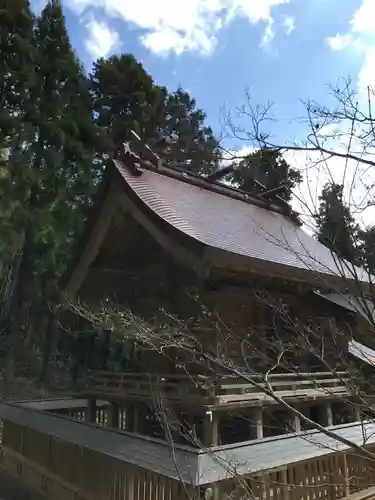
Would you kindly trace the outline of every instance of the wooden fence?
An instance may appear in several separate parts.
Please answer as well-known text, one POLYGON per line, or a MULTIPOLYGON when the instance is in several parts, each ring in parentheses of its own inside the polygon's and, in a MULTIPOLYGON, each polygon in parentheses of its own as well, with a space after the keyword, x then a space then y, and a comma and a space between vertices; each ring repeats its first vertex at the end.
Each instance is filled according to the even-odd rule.
POLYGON ((265 472, 248 477, 239 478, 234 485, 233 480, 224 482, 220 487, 222 498, 233 500, 333 500, 351 497, 356 500, 375 498, 375 463, 352 452, 345 453, 341 452, 327 455, 302 462, 290 464, 281 469, 265 472))
POLYGON ((7 471, 16 476, 28 486, 49 498, 55 500, 188 500, 199 498, 196 488, 136 466, 121 461, 114 458, 33 430, 29 428, 17 425, 5 420, 3 432, 3 442, 1 452, 1 466, 7 471))
MULTIPOLYGON (((90 391, 100 397, 129 398, 146 399, 150 398, 154 390, 163 393, 169 400, 189 402, 204 405, 215 405, 228 404, 252 400, 266 402, 274 402, 273 398, 264 394, 264 375, 251 375, 251 377, 259 386, 257 386, 245 379, 232 376, 225 376, 218 378, 212 377, 177 375, 152 375, 136 373, 116 373, 102 372, 93 376, 90 382, 90 391)), ((348 385, 348 376, 346 372, 331 373, 321 372, 317 373, 299 373, 270 374, 267 381, 279 397, 288 398, 298 397, 299 401, 302 397, 310 398, 335 398, 349 394, 348 385)))
MULTIPOLYGON (((1 467, 18 478, 26 485, 53 500, 198 500, 204 498, 204 490, 211 485, 195 487, 130 464, 109 456, 5 420, 0 460, 1 467)), ((375 462, 348 451, 339 453, 332 453, 321 457, 286 465, 278 469, 222 481, 213 486, 214 500, 333 500, 345 498, 353 494, 353 500, 375 498, 375 462)))

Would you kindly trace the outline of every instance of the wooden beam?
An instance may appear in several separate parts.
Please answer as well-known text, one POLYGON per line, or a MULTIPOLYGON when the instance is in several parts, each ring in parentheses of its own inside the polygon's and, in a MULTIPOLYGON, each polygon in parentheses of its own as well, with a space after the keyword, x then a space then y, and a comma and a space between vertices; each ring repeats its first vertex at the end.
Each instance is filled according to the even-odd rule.
POLYGON ((345 453, 343 453, 343 465, 344 483, 345 493, 345 497, 348 498, 350 494, 350 489, 349 474, 347 460, 347 454, 345 453))
POLYGON ((360 423, 361 419, 361 412, 358 406, 355 406, 355 421, 359 421, 360 423))
POLYGON ((64 290, 70 298, 74 297, 78 291, 87 275, 90 265, 96 257, 98 253, 109 226, 110 221, 118 205, 121 192, 115 182, 112 182, 104 198, 98 218, 85 245, 84 249, 78 260, 75 267, 64 288, 64 290))
POLYGON ((120 410, 119 406, 116 402, 112 402, 109 408, 109 412, 108 416, 109 426, 116 429, 119 428, 119 410, 120 410))
POLYGON ((210 269, 207 263, 206 263, 200 258, 175 241, 158 227, 148 216, 131 201, 129 197, 125 195, 121 199, 121 204, 124 209, 130 212, 137 221, 149 232, 156 242, 175 257, 176 261, 188 266, 194 270, 199 278, 203 280, 208 276, 210 269))
POLYGON ((139 427, 140 429, 139 422, 140 413, 138 410, 138 403, 134 401, 132 410, 133 412, 133 425, 132 432, 136 432, 135 433, 139 432, 139 427))
POLYGON ((125 411, 125 431, 132 432, 133 426, 133 407, 131 402, 126 402, 125 411))
POLYGON ((301 432, 301 420, 299 416, 299 415, 293 413, 293 427, 296 433, 297 432, 301 432))
POLYGON ((203 442, 204 446, 208 447, 219 446, 219 420, 217 412, 207 411, 204 416, 204 431, 203 442))
POLYGON ((263 430, 263 412, 262 408, 256 408, 255 411, 256 434, 256 438, 259 439, 263 439, 264 435, 263 430))
POLYGON ((86 418, 86 420, 91 423, 96 423, 96 408, 97 410, 96 402, 96 398, 94 397, 89 397, 88 400, 86 418))
POLYGON ((288 470, 286 466, 281 472, 282 480, 282 500, 289 500, 290 498, 289 488, 288 479, 288 470))
POLYGON ((332 404, 329 402, 327 402, 326 405, 326 418, 327 426, 332 426, 333 424, 333 419, 332 404))

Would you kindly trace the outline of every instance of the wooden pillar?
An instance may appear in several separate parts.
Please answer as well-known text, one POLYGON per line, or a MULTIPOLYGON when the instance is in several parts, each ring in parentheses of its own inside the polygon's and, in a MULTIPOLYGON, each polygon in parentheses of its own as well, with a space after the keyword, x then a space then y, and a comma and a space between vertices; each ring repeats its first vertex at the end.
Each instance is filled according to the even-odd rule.
POLYGON ((345 493, 345 497, 348 498, 350 494, 350 487, 349 476, 347 460, 347 454, 345 453, 343 453, 343 467, 344 479, 345 493))
POLYGON ((326 418, 327 426, 332 426, 333 424, 333 419, 332 404, 331 402, 327 402, 326 407, 326 418))
POLYGON ((129 432, 139 432, 139 419, 140 413, 138 409, 138 404, 135 402, 131 402, 126 405, 125 424, 125 430, 129 432))
POLYGON ((355 420, 356 422, 360 422, 361 420, 361 413, 359 408, 356 404, 355 409, 355 420))
POLYGON ((290 497, 288 479, 288 470, 286 466, 281 472, 282 480, 282 500, 289 500, 290 497))
POLYGON ((214 446, 218 446, 219 442, 219 419, 217 413, 210 411, 206 411, 204 418, 204 433, 203 442, 204 446, 209 447, 214 446))
POLYGON ((293 413, 293 427, 295 431, 296 432, 301 432, 301 421, 299 415, 293 413))
POLYGON ((256 426, 256 439, 263 439, 264 436, 263 431, 263 412, 262 408, 256 408, 255 411, 255 418, 254 418, 256 426))
POLYGON ((133 430, 133 404, 131 403, 127 403, 126 405, 125 424, 125 430, 129 432, 132 432, 133 430))
POLYGON ((220 491, 218 485, 214 485, 213 487, 214 493, 214 495, 213 499, 216 500, 220 500, 220 491))
POLYGON ((110 405, 109 409, 108 422, 110 427, 117 429, 119 428, 119 406, 116 402, 112 402, 110 405))
POLYGON ((140 414, 137 402, 134 402, 132 412, 133 410, 133 425, 132 432, 137 433, 138 433, 140 428, 139 424, 139 420, 140 414))
MULTIPOLYGON (((211 485, 205 488, 204 496, 204 500, 220 500, 220 492, 218 486, 214 484, 211 485)), ((199 499, 203 498, 199 496, 199 499)))
POLYGON ((139 426, 138 417, 139 419, 137 403, 135 402, 131 402, 126 405, 126 413, 125 417, 126 419, 125 426, 125 430, 129 432, 138 432, 139 430, 139 426))
POLYGON ((96 402, 96 398, 94 397, 89 397, 88 400, 86 416, 86 420, 89 422, 94 423, 96 423, 96 408, 97 410, 96 402))

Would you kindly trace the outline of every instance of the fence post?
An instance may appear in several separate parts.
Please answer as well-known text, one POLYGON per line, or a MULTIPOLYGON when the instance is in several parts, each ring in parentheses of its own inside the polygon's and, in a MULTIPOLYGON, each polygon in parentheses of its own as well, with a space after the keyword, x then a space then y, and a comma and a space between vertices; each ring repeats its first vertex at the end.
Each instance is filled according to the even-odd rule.
POLYGON ((89 397, 88 399, 87 410, 86 419, 87 421, 92 423, 96 423, 96 398, 94 397, 89 397))
POLYGON ((109 409, 109 421, 108 423, 111 428, 119 429, 119 406, 117 402, 111 402, 109 409))
POLYGON ((344 483, 344 487, 345 497, 348 498, 350 494, 350 489, 349 474, 347 460, 347 454, 345 453, 343 453, 343 463, 344 483))
POLYGON ((217 446, 219 445, 219 419, 218 414, 212 411, 206 411, 204 418, 204 435, 203 437, 204 445, 208 447, 217 446))
POLYGON ((263 439, 263 411, 262 407, 260 407, 255 409, 255 413, 256 431, 256 439, 263 439))
POLYGON ((289 494, 288 474, 288 470, 286 466, 281 472, 282 476, 282 485, 283 483, 282 490, 282 499, 285 500, 289 500, 290 495, 289 494))

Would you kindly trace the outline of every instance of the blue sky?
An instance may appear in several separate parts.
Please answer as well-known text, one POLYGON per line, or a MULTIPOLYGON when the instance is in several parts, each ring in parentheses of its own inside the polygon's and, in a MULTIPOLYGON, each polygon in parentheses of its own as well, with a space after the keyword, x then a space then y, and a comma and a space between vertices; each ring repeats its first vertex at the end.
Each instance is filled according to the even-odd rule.
MULTIPOLYGON (((321 103, 330 103, 327 85, 337 83, 338 79, 350 76, 360 98, 364 98, 367 85, 375 86, 375 0, 62 0, 72 44, 89 72, 96 57, 124 52, 134 54, 158 84, 164 84, 172 91, 180 85, 195 97, 199 106, 207 113, 207 121, 218 135, 222 132, 223 109, 232 110, 245 102, 245 88, 249 89, 254 103, 276 102, 272 113, 278 120, 271 126, 275 141, 282 143, 303 139, 307 131, 300 119, 305 114, 299 99, 313 99, 321 103)), ((333 172, 338 182, 344 169, 342 162, 333 159, 323 165, 326 171, 316 170, 303 184, 303 198, 315 206, 322 186, 333 172), (311 202, 312 192, 316 198, 311 202)), ((312 160, 289 155, 287 161, 303 169, 312 160)), ((247 144, 227 138, 225 145, 230 148, 246 150, 247 144)), ((33 8, 38 11, 46 0, 31 0, 33 8)), ((358 171, 353 163, 352 170, 358 177, 358 171)), ((349 179, 346 183, 350 186, 354 183, 349 179)), ((363 189, 355 189, 361 194, 363 189)))
MULTIPOLYGON (((255 102, 275 101, 274 114, 280 119, 273 132, 282 142, 301 135, 301 124, 296 119, 304 113, 299 98, 313 98, 321 102, 328 98, 326 85, 349 75, 360 85, 360 76, 370 71, 366 66, 372 49, 371 31, 375 26, 375 0, 123 0, 62 0, 72 43, 88 70, 97 56, 107 56, 113 53, 126 52, 132 53, 141 61, 157 83, 163 84, 172 90, 179 85, 190 91, 207 114, 207 120, 217 132, 221 131, 223 108, 233 109, 244 102, 244 90, 248 87, 255 102)), ((35 0, 32 4, 37 9, 44 0, 35 0)))

